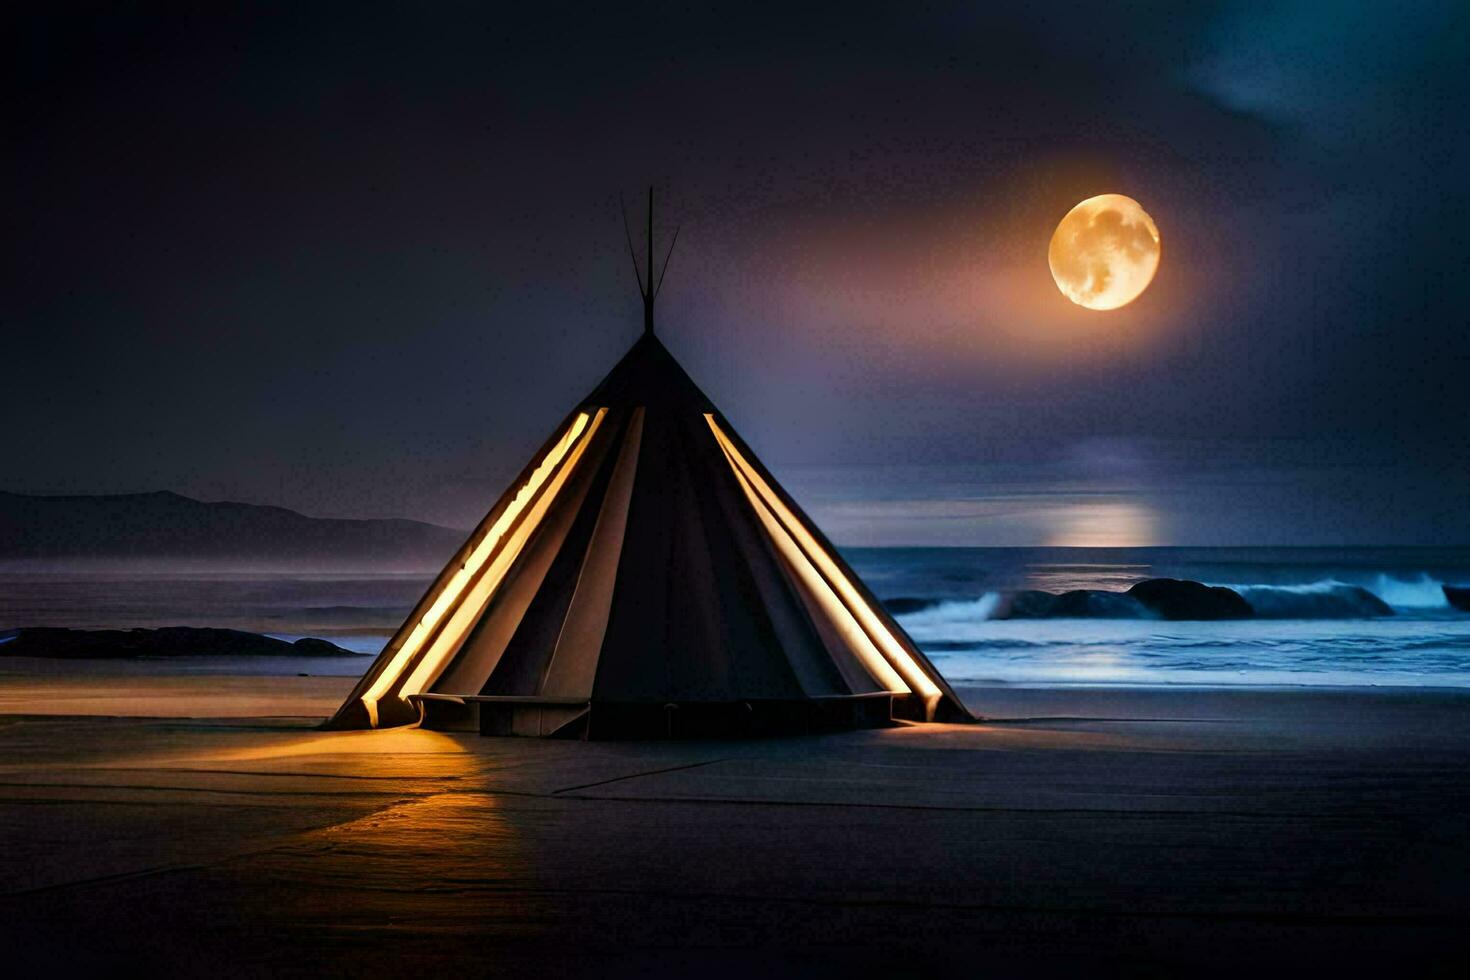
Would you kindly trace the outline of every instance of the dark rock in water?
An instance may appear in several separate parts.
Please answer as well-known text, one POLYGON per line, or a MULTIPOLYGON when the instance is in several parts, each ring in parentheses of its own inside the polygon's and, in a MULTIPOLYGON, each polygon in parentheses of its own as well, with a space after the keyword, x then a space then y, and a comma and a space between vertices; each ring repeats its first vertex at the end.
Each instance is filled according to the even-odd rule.
POLYGON ((1133 597, 1161 618, 1173 620, 1212 620, 1250 618, 1253 614, 1252 606, 1238 593, 1226 587, 1211 587, 1195 581, 1170 579, 1152 579, 1137 583, 1125 593, 1133 597))
POLYGON ((326 656, 353 655, 352 651, 346 650, 328 641, 313 637, 302 637, 291 644, 290 654, 302 656, 326 656))
MULTIPOLYGON (((1196 620, 1259 618, 1295 619, 1359 618, 1395 615, 1393 609, 1368 590, 1347 584, 1330 588, 1298 588, 1271 586, 1243 586, 1240 591, 1223 587, 1212 587, 1190 580, 1154 579, 1140 582, 1126 592, 1084 589, 1057 594, 1038 590, 1024 590, 1006 597, 992 618, 1005 619, 1098 618, 1196 620)), ((1461 589, 1466 605, 1460 608, 1470 609, 1470 589, 1461 589)))
POLYGON ((1058 595, 1053 615, 1063 617, 1114 618, 1151 618, 1150 611, 1137 599, 1126 594, 1101 590, 1073 590, 1058 595))
POLYGON ((1048 618, 1052 616, 1059 597, 1053 593, 1037 590, 1024 590, 1009 596, 996 613, 996 618, 1009 619, 1025 619, 1048 618))
POLYGON ((1256 617, 1279 619, 1333 619, 1378 617, 1395 615, 1393 608, 1367 589, 1350 585, 1338 585, 1330 588, 1297 589, 1275 586, 1254 586, 1241 588, 1241 594, 1250 605, 1256 617))
POLYGON ((1139 600, 1122 593, 1100 590, 1074 590, 1059 594, 1036 590, 1026 590, 1012 594, 994 618, 1017 619, 1067 618, 1125 618, 1136 619, 1151 618, 1151 612, 1139 600))
POLYGON ((1022 619, 1065 618, 1150 618, 1151 612, 1139 601, 1122 593, 1099 590, 1074 590, 1059 594, 1036 590, 1027 590, 1012 594, 995 618, 1022 619))
POLYGON ((62 628, 21 628, 0 637, 0 657, 21 657, 97 659, 204 656, 337 656, 354 654, 325 640, 306 638, 291 642, 245 631, 211 628, 167 627, 156 629, 109 630, 82 630, 62 628))
POLYGON ((882 604, 890 615, 906 615, 926 610, 938 606, 942 600, 908 597, 896 597, 881 600, 882 604))
POLYGON ((1443 585, 1441 587, 1447 601, 1454 609, 1470 612, 1470 587, 1443 585))

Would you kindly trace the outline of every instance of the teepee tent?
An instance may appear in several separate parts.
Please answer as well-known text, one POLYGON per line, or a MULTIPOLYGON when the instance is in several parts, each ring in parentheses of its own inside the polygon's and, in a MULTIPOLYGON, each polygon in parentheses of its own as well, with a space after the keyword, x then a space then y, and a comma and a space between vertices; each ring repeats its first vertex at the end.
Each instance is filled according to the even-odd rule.
POLYGON ((427 728, 582 738, 721 736, 880 726, 895 720, 959 721, 971 718, 952 690, 654 335, 651 309, 658 290, 649 248, 644 334, 599 385, 570 413, 448 564, 326 727, 359 729, 421 722, 427 728))

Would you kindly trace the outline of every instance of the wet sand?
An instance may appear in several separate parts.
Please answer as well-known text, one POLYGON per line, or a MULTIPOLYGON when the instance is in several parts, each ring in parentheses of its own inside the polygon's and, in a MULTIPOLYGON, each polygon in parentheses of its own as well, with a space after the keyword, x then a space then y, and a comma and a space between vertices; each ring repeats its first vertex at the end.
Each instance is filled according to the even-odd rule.
POLYGON ((8 970, 63 975, 82 970, 170 975, 375 974, 814 976, 1130 974, 1461 975, 1470 959, 1470 695, 1440 690, 1258 691, 969 689, 962 696, 994 720, 973 727, 927 726, 811 738, 732 743, 565 743, 403 731, 325 734, 311 728, 351 687, 351 678, 8 674, 0 677, 0 933, 8 970))

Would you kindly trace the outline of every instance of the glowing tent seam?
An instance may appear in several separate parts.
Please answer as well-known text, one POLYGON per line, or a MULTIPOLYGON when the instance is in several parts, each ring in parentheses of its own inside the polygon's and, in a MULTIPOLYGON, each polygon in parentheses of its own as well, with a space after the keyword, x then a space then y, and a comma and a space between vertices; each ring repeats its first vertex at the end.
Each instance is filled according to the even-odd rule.
POLYGON ((722 430, 711 413, 705 413, 704 417, 728 458, 758 492, 763 501, 840 598, 842 603, 880 653, 911 689, 918 691, 928 702, 937 699, 941 693, 937 685, 922 671, 879 619, 836 564, 747 461, 722 430))
POLYGON ((847 640, 868 671, 881 686, 893 693, 908 694, 912 689, 877 646, 869 634, 805 552, 790 530, 762 497, 752 482, 753 473, 748 472, 734 447, 723 436, 711 415, 705 417, 754 511, 779 549, 847 640))
MULTIPOLYGON (((390 662, 361 697, 372 728, 378 725, 377 703, 394 685, 427 639, 433 635, 444 615, 459 599, 526 505, 566 456, 578 438, 588 426, 589 414, 580 412, 562 436, 528 478, 520 490, 456 571, 452 574, 427 611, 422 615, 390 662)), ((603 408, 592 421, 595 425, 605 412, 603 408)))
POLYGON ((525 519, 512 532, 480 579, 472 584, 469 596, 458 606, 400 690, 399 699, 404 700, 427 689, 437 678, 449 659, 458 648, 470 626, 478 618, 547 512, 576 467, 606 413, 606 409, 600 409, 585 432, 530 509, 525 519))

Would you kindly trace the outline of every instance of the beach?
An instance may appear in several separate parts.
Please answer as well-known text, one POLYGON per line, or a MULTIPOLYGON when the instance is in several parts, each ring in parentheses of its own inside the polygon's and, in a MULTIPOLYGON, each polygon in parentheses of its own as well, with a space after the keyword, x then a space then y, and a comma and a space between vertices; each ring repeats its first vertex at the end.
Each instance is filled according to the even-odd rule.
POLYGON ((1297 973, 1463 975, 1470 890, 1470 694, 1449 689, 966 687, 959 693, 987 721, 971 726, 912 726, 818 737, 730 742, 561 742, 402 730, 326 734, 314 728, 350 689, 352 678, 47 670, 15 659, 0 678, 0 942, 18 971, 125 971, 155 975, 384 974, 437 971, 565 976, 705 975, 864 976, 983 972, 992 975, 1297 973))

